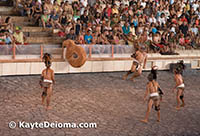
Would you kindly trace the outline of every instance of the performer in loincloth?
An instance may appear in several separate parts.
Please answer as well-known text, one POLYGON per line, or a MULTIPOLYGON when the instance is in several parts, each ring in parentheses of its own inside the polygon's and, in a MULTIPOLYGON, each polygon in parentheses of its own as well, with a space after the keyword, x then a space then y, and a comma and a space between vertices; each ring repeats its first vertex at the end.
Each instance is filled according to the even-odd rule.
POLYGON ((140 121, 147 123, 148 122, 149 114, 151 110, 153 104, 155 107, 156 112, 157 110, 157 121, 160 122, 160 103, 159 99, 160 101, 158 90, 159 84, 153 79, 153 75, 154 74, 150 73, 147 78, 148 78, 149 82, 147 83, 146 92, 144 98, 144 100, 145 102, 148 95, 149 94, 150 94, 148 102, 147 111, 145 117, 145 119, 140 121))
POLYGON ((131 81, 132 80, 137 77, 141 75, 142 71, 142 69, 146 67, 147 55, 145 51, 145 47, 141 47, 132 55, 130 56, 134 58, 133 63, 131 68, 132 69, 128 71, 126 75, 123 76, 123 79, 126 80, 129 74, 133 73, 134 72, 133 76, 131 77, 131 81))
POLYGON ((174 69, 174 77, 176 84, 176 85, 173 90, 173 92, 176 92, 177 89, 176 100, 177 98, 177 104, 176 109, 179 110, 181 106, 182 107, 186 106, 185 105, 184 98, 184 89, 185 87, 182 75, 181 76, 182 72, 182 68, 180 67, 178 67, 174 69), (182 105, 181 103, 182 101, 182 105))
MULTIPOLYGON (((153 75, 153 80, 157 81, 157 73, 158 67, 157 66, 153 66, 151 70, 151 72, 153 75)), ((158 90, 160 98, 160 101, 162 101, 162 97, 164 93, 163 92, 160 87, 159 85, 158 90)))
POLYGON ((45 105, 45 97, 46 99, 46 110, 50 109, 50 101, 52 93, 52 85, 55 84, 54 73, 54 71, 50 68, 51 66, 51 55, 47 53, 45 53, 43 57, 43 58, 45 62, 46 70, 45 68, 42 72, 40 83, 41 88, 43 88, 42 97, 42 104, 45 105))

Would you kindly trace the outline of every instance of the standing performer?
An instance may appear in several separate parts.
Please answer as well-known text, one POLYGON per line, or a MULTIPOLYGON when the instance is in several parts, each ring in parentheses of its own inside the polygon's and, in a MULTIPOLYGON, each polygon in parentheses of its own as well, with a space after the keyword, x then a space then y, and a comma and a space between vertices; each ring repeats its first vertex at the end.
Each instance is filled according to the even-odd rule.
POLYGON ((144 100, 145 102, 148 95, 149 93, 150 95, 148 102, 147 113, 146 111, 145 119, 140 121, 142 121, 142 122, 146 123, 148 122, 149 114, 151 110, 153 104, 155 107, 156 112, 157 110, 157 121, 160 122, 160 106, 159 95, 158 90, 159 84, 154 80, 153 79, 153 75, 154 74, 150 73, 147 78, 148 78, 149 82, 147 83, 146 92, 144 98, 144 100))
POLYGON ((173 90, 174 93, 177 89, 176 100, 177 98, 177 104, 176 109, 179 110, 181 106, 182 107, 186 106, 185 105, 184 100, 184 94, 183 94, 185 86, 184 83, 183 78, 181 74, 182 74, 182 68, 180 67, 176 67, 178 68, 174 69, 174 77, 176 84, 176 85, 173 90), (182 101, 182 105, 181 103, 182 101))
MULTIPOLYGON (((157 66, 153 66, 151 70, 151 74, 153 74, 153 80, 157 81, 157 73, 158 67, 157 66)), ((160 101, 162 101, 162 97, 164 93, 163 92, 160 87, 159 85, 158 90, 160 97, 160 101)))
POLYGON ((130 71, 128 71, 126 75, 123 76, 123 79, 126 80, 129 74, 133 73, 134 72, 133 76, 131 77, 131 81, 132 80, 137 77, 141 75, 142 71, 142 69, 146 67, 147 55, 145 51, 145 47, 143 47, 139 48, 133 55, 130 56, 134 58, 132 66, 130 71))
POLYGON ((54 71, 50 68, 51 66, 51 55, 47 53, 45 53, 43 57, 43 58, 45 62, 46 70, 45 68, 42 72, 40 83, 41 88, 43 88, 42 99, 42 104, 45 105, 45 97, 46 99, 46 110, 49 110, 50 108, 50 101, 52 93, 52 85, 55 84, 54 73, 54 71))

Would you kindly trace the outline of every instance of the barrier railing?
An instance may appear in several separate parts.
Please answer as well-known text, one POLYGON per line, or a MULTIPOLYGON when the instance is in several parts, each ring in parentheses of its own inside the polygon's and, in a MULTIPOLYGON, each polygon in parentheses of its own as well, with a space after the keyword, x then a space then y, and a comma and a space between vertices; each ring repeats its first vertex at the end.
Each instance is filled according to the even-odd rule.
MULTIPOLYGON (((42 61, 42 57, 46 50, 47 51, 51 51, 47 53, 55 52, 55 49, 60 49, 58 53, 57 51, 58 57, 53 59, 53 61, 63 61, 65 60, 61 58, 61 46, 55 45, 57 47, 45 45, 18 45, 12 44, 14 45, 0 45, 0 63, 17 62, 40 62, 42 61), (26 57, 21 57, 21 56, 25 56, 26 57)), ((77 45, 84 48, 87 54, 87 59, 90 60, 124 60, 131 59, 130 56, 134 51, 134 50, 133 46, 125 45, 77 45)), ((199 59, 200 59, 199 56, 193 56, 191 55, 187 57, 192 59, 194 58, 199 59)), ((174 56, 174 58, 170 57, 171 58, 166 57, 166 59, 176 59, 177 57, 178 56, 174 56)), ((185 58, 180 56, 180 60, 185 58)), ((165 59, 165 56, 162 56, 162 59, 165 59)), ((155 59, 159 59, 155 57, 150 59, 155 59)))
MULTIPOLYGON (((38 61, 42 61, 42 57, 45 51, 45 49, 48 49, 49 53, 54 52, 56 51, 53 49, 61 49, 61 45, 60 48, 56 47, 57 48, 51 48, 50 46, 46 45, 47 46, 43 45, 37 46, 39 45, 18 45, 12 44, 14 45, 0 45, 0 62, 20 62, 25 61, 23 62, 38 61), (35 55, 35 58, 31 57, 31 59, 28 57, 23 58, 18 56, 22 56, 24 55, 26 56, 35 55), (10 56, 12 56, 13 57, 8 57, 10 56), (7 57, 5 57, 6 55, 7 57)), ((114 54, 129 54, 133 52, 133 48, 131 46, 123 45, 77 45, 84 48, 87 54, 89 60, 96 55, 97 55, 96 58, 99 57, 99 58, 107 56, 109 58, 114 58, 114 54)), ((63 61, 62 57, 61 59, 61 55, 60 53, 60 58, 55 59, 52 61, 63 61)))

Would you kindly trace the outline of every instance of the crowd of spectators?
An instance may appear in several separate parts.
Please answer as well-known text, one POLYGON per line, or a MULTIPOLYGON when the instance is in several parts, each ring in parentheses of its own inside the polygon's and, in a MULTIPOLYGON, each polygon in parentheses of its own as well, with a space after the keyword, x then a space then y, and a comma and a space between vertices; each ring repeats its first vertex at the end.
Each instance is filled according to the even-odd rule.
POLYGON ((122 45, 133 45, 138 42, 140 47, 140 45, 146 46, 148 51, 159 52, 171 52, 177 48, 189 49, 194 48, 199 48, 200 46, 199 22, 200 16, 200 1, 196 0, 15 0, 16 9, 20 12, 22 16, 28 16, 29 20, 34 22, 36 25, 40 25, 45 28, 59 29, 58 35, 73 40, 78 44, 100 44, 107 45, 105 44, 122 45))

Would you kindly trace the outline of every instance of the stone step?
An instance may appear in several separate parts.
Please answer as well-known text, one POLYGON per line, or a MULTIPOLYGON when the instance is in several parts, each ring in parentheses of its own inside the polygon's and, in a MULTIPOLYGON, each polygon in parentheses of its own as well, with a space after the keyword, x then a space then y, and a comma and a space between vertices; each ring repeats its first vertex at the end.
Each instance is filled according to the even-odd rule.
POLYGON ((34 22, 19 22, 15 23, 15 26, 30 27, 36 27, 36 23, 35 25, 34 22))
POLYGON ((0 11, 0 16, 5 15, 9 16, 16 15, 14 16, 20 15, 20 13, 15 11, 0 11))
MULTIPOLYGON (((16 23, 19 22, 28 22, 28 17, 18 16, 8 16, 12 18, 12 22, 16 23)), ((2 18, 4 19, 8 17, 7 15, 3 15, 2 18)))
POLYGON ((4 12, 13 11, 13 7, 4 6, 0 6, 0 12, 4 12))
POLYGON ((48 32, 24 32, 25 36, 28 37, 51 37, 52 35, 52 33, 48 32))
POLYGON ((200 50, 177 50, 178 53, 186 53, 190 54, 195 53, 200 53, 200 50))
MULTIPOLYGON (((33 21, 29 20, 31 21, 29 21, 28 17, 16 16, 10 16, 8 17, 11 17, 11 19, 15 26, 36 26, 33 21)), ((3 20, 5 20, 8 16, 7 16, 3 15, 5 16, 2 16, 3 20)))
POLYGON ((40 44, 38 43, 45 44, 49 43, 54 44, 59 44, 60 43, 61 44, 65 39, 66 38, 56 37, 27 37, 27 41, 25 42, 32 44, 30 43, 35 43, 40 44))
POLYGON ((12 16, 15 15, 20 15, 20 13, 15 11, 13 7, 4 6, 0 6, 0 15, 5 15, 3 16, 8 15, 6 16, 10 15, 12 16))
POLYGON ((24 32, 52 32, 52 29, 46 28, 45 29, 42 27, 26 27, 28 26, 22 28, 23 33, 24 32))

